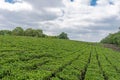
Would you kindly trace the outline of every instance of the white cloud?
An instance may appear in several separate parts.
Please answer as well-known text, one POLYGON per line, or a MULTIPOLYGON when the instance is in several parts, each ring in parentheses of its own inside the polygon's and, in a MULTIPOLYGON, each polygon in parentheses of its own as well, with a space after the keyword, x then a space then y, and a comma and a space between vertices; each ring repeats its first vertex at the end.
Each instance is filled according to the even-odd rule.
POLYGON ((25 28, 31 27, 34 28, 40 28, 44 30, 44 32, 48 34, 49 35, 56 35, 63 31, 68 33, 69 37, 72 39, 76 40, 93 41, 99 41, 103 38, 109 33, 117 31, 118 28, 120 24, 120 0, 97 0, 97 5, 95 6, 91 6, 90 3, 91 0, 74 0, 74 2, 72 2, 69 0, 29 0, 25 0, 21 3, 17 3, 13 4, 5 3, 4 0, 0 0, 0 20, 0 29, 14 28, 15 27, 18 26, 22 26, 25 28), (6 27, 9 26, 9 25, 12 27, 6 27), (10 25, 12 25, 14 25, 14 27, 13 26, 10 25), (1 26, 5 26, 3 27, 1 27, 1 26), (111 2, 112 4, 109 3, 111 2))
MULTIPOLYGON (((32 10, 32 6, 28 3, 24 1, 20 3, 19 2, 12 4, 9 3, 4 1, 5 0, 0 0, 0 9, 12 11, 16 11, 27 10, 27 11, 32 10)), ((20 1, 22 0, 18 0, 20 1)))
MULTIPOLYGON (((120 18, 120 1, 118 0, 113 0, 113 3, 115 4, 110 4, 110 0, 99 0, 97 1, 97 5, 95 6, 91 6, 90 4, 90 0, 75 0, 74 2, 70 2, 70 0, 63 0, 63 4, 66 6, 62 9, 64 10, 64 15, 63 17, 59 17, 55 20, 41 22, 39 23, 43 25, 43 26, 47 25, 48 26, 50 25, 48 24, 53 24, 49 26, 53 26, 52 27, 54 32, 54 28, 57 27, 60 31, 66 29, 66 27, 69 31, 70 29, 73 30, 77 30, 77 33, 72 33, 72 30, 71 33, 70 32, 68 33, 71 34, 71 38, 73 39, 83 40, 88 41, 97 41, 106 36, 109 32, 113 32, 117 30, 118 25, 116 26, 117 23, 116 22, 119 16, 119 20, 120 18), (85 29, 84 32, 85 32, 86 32, 86 35, 85 35, 80 32, 83 32, 82 29, 86 28, 87 28, 91 30, 91 32, 89 32, 89 31, 85 29), (75 39, 75 37, 73 38, 73 36, 78 35, 78 34, 82 36, 77 36, 75 39), (111 27, 114 27, 114 30, 111 30, 111 27), (101 30, 98 29, 103 29, 102 33, 101 30), (91 34, 95 32, 96 32, 95 34, 91 34), (94 35, 99 34, 96 36, 94 35), (105 31, 103 30, 106 29, 105 31), (104 31, 104 36, 103 34, 104 31), (94 28, 96 29, 93 29, 94 28)), ((67 30, 66 32, 68 32, 67 30)), ((49 33, 49 30, 48 31, 49 33)))
POLYGON ((62 15, 61 9, 59 8, 47 8, 49 7, 43 9, 46 10, 48 12, 54 13, 58 16, 62 15))

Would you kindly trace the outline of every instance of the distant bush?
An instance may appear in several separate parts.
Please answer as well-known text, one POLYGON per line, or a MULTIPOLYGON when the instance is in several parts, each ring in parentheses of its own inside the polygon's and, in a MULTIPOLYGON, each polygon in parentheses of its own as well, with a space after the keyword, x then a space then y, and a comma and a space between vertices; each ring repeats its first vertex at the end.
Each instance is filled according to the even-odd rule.
POLYGON ((9 30, 0 30, 0 35, 11 35, 12 32, 9 30))
POLYGON ((52 38, 65 39, 69 39, 67 35, 67 33, 63 32, 59 35, 57 36, 49 36, 43 33, 43 30, 39 29, 36 29, 28 28, 25 30, 21 27, 17 27, 11 31, 9 30, 0 30, 0 35, 7 35, 20 36, 26 36, 37 37, 48 38, 52 38))
POLYGON ((16 27, 16 28, 12 30, 12 35, 20 36, 24 36, 24 30, 20 27, 16 27))
POLYGON ((38 37, 43 37, 44 35, 43 36, 43 31, 40 29, 36 29, 36 30, 31 28, 27 28, 29 29, 26 29, 24 33, 26 37, 27 36, 38 37))
POLYGON ((63 32, 57 37, 60 39, 69 39, 67 35, 67 33, 63 32))

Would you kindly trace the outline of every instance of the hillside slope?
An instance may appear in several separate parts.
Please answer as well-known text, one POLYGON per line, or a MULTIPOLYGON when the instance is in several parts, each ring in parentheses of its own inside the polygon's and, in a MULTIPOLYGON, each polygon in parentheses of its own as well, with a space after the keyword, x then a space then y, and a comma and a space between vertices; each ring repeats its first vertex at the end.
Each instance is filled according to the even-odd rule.
POLYGON ((114 44, 120 46, 120 31, 118 32, 113 34, 109 34, 107 37, 100 41, 103 43, 112 44, 114 44))
POLYGON ((98 44, 96 44, 84 42, 73 41, 67 40, 40 38, 25 37, 5 36, 0 36, 0 80, 120 80, 120 62, 119 64, 120 58, 120 53, 114 51, 110 49, 105 48, 98 44))

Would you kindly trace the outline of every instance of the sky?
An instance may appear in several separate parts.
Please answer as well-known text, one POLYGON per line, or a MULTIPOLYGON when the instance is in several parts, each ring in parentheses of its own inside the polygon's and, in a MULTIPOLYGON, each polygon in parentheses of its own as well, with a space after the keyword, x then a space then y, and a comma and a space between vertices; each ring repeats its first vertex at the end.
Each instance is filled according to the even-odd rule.
POLYGON ((45 34, 52 35, 57 35, 61 33, 61 32, 65 32, 67 33, 69 38, 73 40, 85 41, 92 42, 98 42, 105 37, 110 33, 113 33, 119 30, 118 28, 120 27, 120 0, 33 0, 0 0, 0 30, 2 30, 6 29, 11 30, 18 26, 20 26, 25 29, 30 28, 38 29, 42 29, 45 34))

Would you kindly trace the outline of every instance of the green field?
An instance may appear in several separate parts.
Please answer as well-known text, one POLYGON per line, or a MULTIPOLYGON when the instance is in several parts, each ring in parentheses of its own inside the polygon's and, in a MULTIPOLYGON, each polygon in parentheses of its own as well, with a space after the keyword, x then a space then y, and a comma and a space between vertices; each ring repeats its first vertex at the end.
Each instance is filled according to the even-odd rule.
POLYGON ((103 47, 99 44, 83 42, 73 41, 68 40, 52 39, 39 38, 27 37, 4 36, 0 36, 0 80, 120 80, 120 52, 115 51, 103 47))

